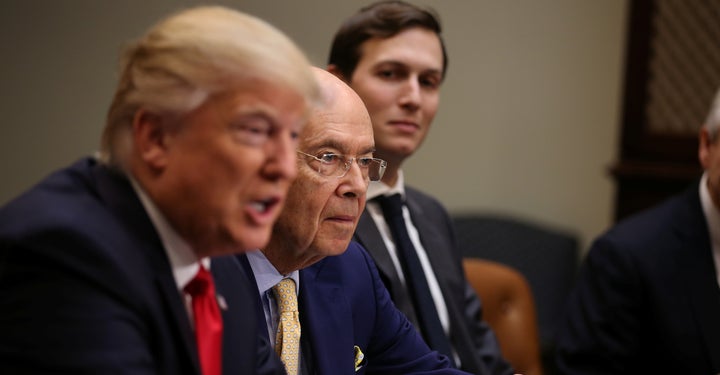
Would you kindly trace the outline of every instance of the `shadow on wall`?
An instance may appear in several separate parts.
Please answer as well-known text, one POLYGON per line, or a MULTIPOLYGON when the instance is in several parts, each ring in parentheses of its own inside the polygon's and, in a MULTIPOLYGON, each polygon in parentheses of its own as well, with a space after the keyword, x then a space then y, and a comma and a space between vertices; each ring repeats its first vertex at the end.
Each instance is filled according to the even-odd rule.
POLYGON ((477 213, 479 214, 453 214, 459 247, 464 257, 481 258, 505 264, 519 271, 530 284, 537 312, 541 353, 546 375, 554 375, 554 337, 557 324, 567 297, 575 282, 580 259, 579 236, 568 231, 552 228, 521 219, 498 215, 477 213))

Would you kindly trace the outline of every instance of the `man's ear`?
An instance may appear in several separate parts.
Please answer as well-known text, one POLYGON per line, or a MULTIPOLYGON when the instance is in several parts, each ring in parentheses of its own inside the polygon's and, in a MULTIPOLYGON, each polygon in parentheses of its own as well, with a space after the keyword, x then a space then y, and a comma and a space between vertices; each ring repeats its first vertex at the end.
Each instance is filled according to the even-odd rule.
POLYGON ((710 161, 710 156, 711 148, 715 146, 711 136, 706 126, 700 128, 699 139, 698 157, 703 169, 707 169, 709 165, 710 161))
POLYGON ((141 159, 153 170, 161 170, 166 166, 167 158, 167 146, 168 128, 165 126, 163 117, 157 114, 148 111, 144 109, 139 109, 134 115, 132 125, 133 129, 134 145, 141 159))
POLYGON ((329 64, 326 70, 337 77, 343 81, 347 83, 349 82, 337 66, 338 65, 333 64, 329 64))

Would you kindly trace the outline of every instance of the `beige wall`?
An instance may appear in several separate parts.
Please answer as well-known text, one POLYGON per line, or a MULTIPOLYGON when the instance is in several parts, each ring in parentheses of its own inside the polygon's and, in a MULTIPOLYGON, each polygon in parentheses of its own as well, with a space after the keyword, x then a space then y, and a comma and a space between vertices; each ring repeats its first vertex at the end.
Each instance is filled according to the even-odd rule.
MULTIPOLYGON (((507 214, 574 231, 586 243, 610 224, 614 187, 606 172, 617 152, 626 9, 626 0, 418 0, 412 2, 433 6, 441 14, 451 63, 444 87, 440 111, 425 146, 406 165, 407 181, 437 196, 453 213, 480 210, 507 214)), ((0 113, 4 114, 0 134, 0 205, 51 171, 95 150, 115 81, 116 56, 123 42, 142 33, 151 23, 177 6, 209 2, 192 1, 4 0, 0 14, 0 44, 3 50, 0 62, 0 113)), ((324 65, 331 36, 343 18, 368 1, 296 0, 221 1, 266 19, 288 33, 305 49, 313 62, 324 65)))

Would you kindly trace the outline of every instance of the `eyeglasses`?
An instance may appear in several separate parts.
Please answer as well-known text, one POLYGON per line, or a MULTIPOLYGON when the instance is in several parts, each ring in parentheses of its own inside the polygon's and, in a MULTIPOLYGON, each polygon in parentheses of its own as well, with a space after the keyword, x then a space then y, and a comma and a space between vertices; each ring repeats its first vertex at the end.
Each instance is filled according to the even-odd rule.
POLYGON ((323 176, 334 176, 340 178, 344 177, 351 166, 353 161, 356 161, 363 175, 363 177, 372 181, 377 181, 381 180, 387 166, 387 162, 381 159, 369 157, 360 157, 348 158, 347 156, 333 153, 324 153, 316 156, 297 150, 298 153, 313 159, 318 163, 316 171, 323 176))

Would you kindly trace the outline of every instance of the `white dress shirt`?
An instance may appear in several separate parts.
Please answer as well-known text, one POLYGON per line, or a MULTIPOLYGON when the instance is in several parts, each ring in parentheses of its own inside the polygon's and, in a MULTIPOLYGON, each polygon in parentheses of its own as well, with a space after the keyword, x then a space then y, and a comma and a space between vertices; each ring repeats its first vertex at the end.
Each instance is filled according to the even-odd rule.
MULTIPOLYGON (((367 202, 366 209, 369 213, 374 221, 388 250, 396 270, 402 283, 405 284, 405 279, 389 226, 385 220, 379 203, 371 201, 371 199, 381 195, 391 196, 399 192, 405 201, 406 197, 404 186, 404 179, 402 171, 399 171, 397 183, 393 188, 380 181, 370 183, 367 193, 367 202)), ((418 255, 420 261, 441 323, 446 334, 449 335, 449 314, 440 287, 425 250, 421 242, 417 228, 413 224, 408 208, 404 204, 403 209, 403 215, 409 235, 418 255)))
POLYGON ((201 262, 206 269, 210 271, 210 259, 206 257, 199 259, 188 243, 177 233, 154 203, 147 195, 137 181, 130 177, 131 183, 151 221, 159 235, 165 251, 167 255, 172 269, 178 292, 184 299, 191 325, 194 325, 191 298, 188 294, 183 291, 184 287, 194 278, 199 269, 199 262, 201 262))
POLYGON ((273 347, 275 347, 275 341, 278 327, 279 317, 279 312, 274 294, 272 288, 284 278, 291 278, 295 282, 296 290, 296 295, 299 295, 299 271, 294 271, 287 275, 281 275, 260 250, 255 250, 247 253, 247 258, 252 269, 256 282, 259 294, 262 302, 269 339, 273 347))
POLYGON ((701 179, 699 189, 702 208, 707 222, 713 254, 718 285, 720 286, 720 211, 717 206, 715 206, 711 198, 707 183, 708 178, 707 173, 704 173, 701 179))

